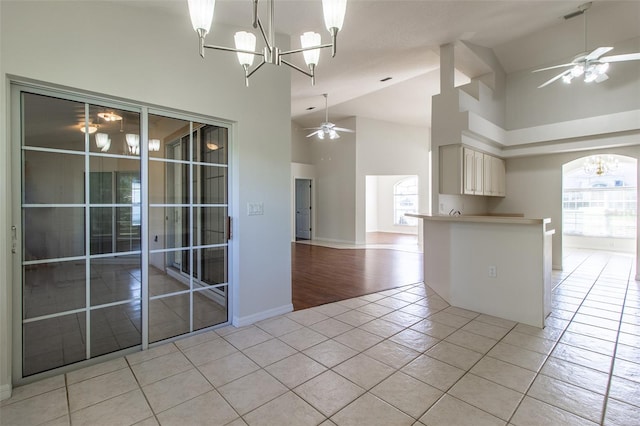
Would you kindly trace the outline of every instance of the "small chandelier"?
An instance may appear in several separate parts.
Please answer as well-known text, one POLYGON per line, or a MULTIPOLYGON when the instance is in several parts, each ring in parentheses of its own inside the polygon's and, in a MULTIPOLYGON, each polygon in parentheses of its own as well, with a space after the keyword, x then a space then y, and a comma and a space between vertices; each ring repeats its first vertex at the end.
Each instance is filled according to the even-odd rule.
POLYGON ((325 24, 331 36, 331 44, 321 44, 321 35, 314 32, 306 32, 300 36, 301 48, 283 51, 275 45, 274 10, 273 0, 268 0, 268 27, 266 31, 258 15, 258 0, 253 0, 253 29, 259 29, 265 44, 262 53, 255 51, 256 41, 256 36, 252 33, 241 31, 234 35, 235 48, 224 47, 212 45, 205 45, 205 37, 210 29, 215 7, 215 0, 188 0, 188 4, 192 25, 199 38, 199 53, 204 58, 204 48, 234 52, 237 53, 238 59, 244 70, 246 87, 251 76, 266 63, 277 65, 284 64, 310 77, 313 86, 315 82, 315 68, 318 63, 320 49, 331 47, 333 57, 335 56, 337 36, 343 24, 347 0, 323 0, 323 5, 325 24), (283 59, 283 56, 302 52, 309 71, 303 69, 283 59), (262 56, 262 60, 258 65, 251 69, 255 55, 262 56))
POLYGON ((618 160, 611 155, 604 157, 598 156, 594 156, 588 157, 585 161, 584 166, 584 170, 585 174, 601 176, 609 173, 618 169, 618 160))

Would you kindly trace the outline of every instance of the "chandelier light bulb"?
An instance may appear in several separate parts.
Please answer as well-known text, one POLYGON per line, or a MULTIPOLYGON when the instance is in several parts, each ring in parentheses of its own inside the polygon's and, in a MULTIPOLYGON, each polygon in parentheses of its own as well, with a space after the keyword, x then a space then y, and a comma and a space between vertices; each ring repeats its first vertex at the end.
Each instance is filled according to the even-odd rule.
POLYGON ((96 133, 95 135, 95 139, 96 147, 100 149, 104 152, 110 148, 110 140, 108 134, 102 133, 96 133), (105 149, 106 146, 106 150, 105 149))
MULTIPOLYGON (((256 44, 256 38, 254 34, 249 32, 242 31, 235 33, 234 38, 236 49, 248 51, 254 51, 256 44)), ((237 52, 238 62, 239 60, 240 65, 250 67, 253 63, 255 55, 247 53, 241 52, 237 52)))
POLYGON ((97 148, 101 148, 105 146, 109 139, 108 135, 104 133, 97 133, 95 136, 95 140, 97 148))
MULTIPOLYGON (((309 48, 321 45, 321 38, 320 34, 313 32, 305 32, 300 36, 301 44, 302 48, 309 48)), ((313 66, 317 65, 319 60, 320 50, 318 49, 311 50, 303 51, 304 60, 308 66, 313 66)))
POLYGON ((214 13, 215 5, 215 0, 188 0, 188 7, 193 28, 203 38, 210 30, 214 13))
POLYGON ((323 8, 325 24, 327 29, 331 32, 333 27, 339 32, 342 28, 346 11, 346 0, 323 0, 323 8))
POLYGON ((130 154, 136 155, 139 154, 139 142, 140 138, 138 134, 126 134, 125 136, 127 145, 128 145, 129 150, 130 154))
POLYGON ((154 152, 158 152, 160 149, 160 140, 158 139, 150 139, 149 141, 148 148, 149 146, 149 151, 154 152))
POLYGON ((567 84, 570 84, 573 78, 573 75, 571 74, 567 74, 562 77, 562 81, 567 84))

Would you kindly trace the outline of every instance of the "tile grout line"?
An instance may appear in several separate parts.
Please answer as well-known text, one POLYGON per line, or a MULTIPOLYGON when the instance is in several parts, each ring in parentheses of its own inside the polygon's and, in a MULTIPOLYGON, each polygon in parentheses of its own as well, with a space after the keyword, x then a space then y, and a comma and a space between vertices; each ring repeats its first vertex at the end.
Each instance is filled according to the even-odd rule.
MULTIPOLYGON (((136 381, 136 383, 146 402, 153 415, 153 417, 159 425, 159 422, 156 413, 147 397, 147 396, 142 387, 138 379, 138 378, 133 370, 132 366, 126 356, 125 355, 124 359, 132 375, 136 381)), ((172 344, 175 346, 174 342, 168 344, 172 344)), ((160 357, 155 357, 158 358, 160 357)), ((154 359, 156 358, 151 358, 154 359)))
MULTIPOLYGON (((534 378, 524 394, 524 395, 537 400, 541 402, 583 418, 583 417, 550 403, 538 399, 528 395, 529 392, 535 381, 540 375, 543 368, 551 357, 553 352, 566 332, 568 328, 572 323, 580 308, 593 289, 602 273, 608 263, 608 259, 607 261, 600 271, 584 296, 577 309, 575 310, 568 323, 562 330, 562 332, 547 355, 543 364, 537 372, 534 378)), ((588 258, 583 261, 566 277, 562 281, 559 285, 553 289, 558 288, 562 284, 583 264, 587 261, 588 258)), ((524 396, 508 421, 509 424, 513 419, 513 417, 524 400, 524 396)), ((604 413, 604 406, 603 411, 604 413)))
POLYGON ((620 318, 618 323, 618 327, 614 349, 612 356, 612 360, 610 368, 603 406, 603 409, 600 421, 600 424, 603 425, 605 421, 606 417, 606 411, 608 407, 608 402, 615 365, 618 345, 625 308, 626 304, 626 300, 628 295, 631 276, 631 272, 630 270, 627 280, 627 284, 625 290, 625 294, 623 300, 622 308, 620 312, 620 318))

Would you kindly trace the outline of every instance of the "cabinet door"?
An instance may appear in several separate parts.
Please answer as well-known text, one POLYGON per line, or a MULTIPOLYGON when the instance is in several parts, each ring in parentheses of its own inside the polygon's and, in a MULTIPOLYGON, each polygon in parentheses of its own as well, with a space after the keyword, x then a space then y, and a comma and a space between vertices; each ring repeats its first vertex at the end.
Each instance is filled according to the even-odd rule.
POLYGON ((474 160, 474 194, 479 195, 483 195, 484 191, 484 187, 483 183, 484 177, 483 169, 484 163, 484 154, 475 151, 474 160))
POLYGON ((475 158, 476 152, 468 148, 464 148, 464 169, 463 178, 464 182, 463 189, 463 193, 472 195, 476 193, 475 176, 475 158))
POLYGON ((493 160, 492 162, 493 157, 484 153, 483 158, 483 195, 494 195, 494 189, 495 191, 494 182, 492 179, 492 166, 493 160))
POLYGON ((505 162, 503 159, 492 157, 491 168, 491 178, 493 185, 493 195, 500 196, 506 196, 506 175, 505 162))

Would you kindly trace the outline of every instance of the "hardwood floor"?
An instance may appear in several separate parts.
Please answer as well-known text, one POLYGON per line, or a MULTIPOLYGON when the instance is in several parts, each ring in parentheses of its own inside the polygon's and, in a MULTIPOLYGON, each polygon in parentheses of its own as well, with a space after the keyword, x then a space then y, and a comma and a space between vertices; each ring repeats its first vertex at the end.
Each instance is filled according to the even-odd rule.
POLYGON ((299 243, 292 243, 292 294, 294 310, 298 310, 359 296, 379 291, 423 281, 423 257, 421 253, 383 249, 339 249, 299 243))

